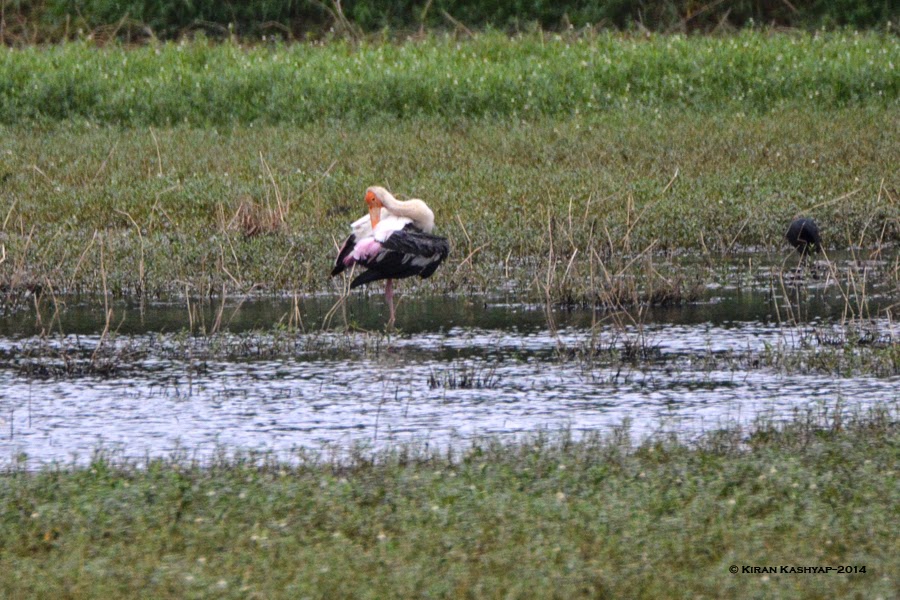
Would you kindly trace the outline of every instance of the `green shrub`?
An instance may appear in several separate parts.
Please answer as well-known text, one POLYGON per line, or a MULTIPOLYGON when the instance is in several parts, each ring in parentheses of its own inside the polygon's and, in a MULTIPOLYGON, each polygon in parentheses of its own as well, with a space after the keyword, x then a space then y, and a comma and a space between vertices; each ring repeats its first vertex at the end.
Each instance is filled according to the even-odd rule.
POLYGON ((624 0, 515 0, 510 2, 463 0, 346 0, 339 4, 326 0, 257 0, 249 2, 218 2, 214 0, 5 0, 5 25, 2 42, 50 40, 77 37, 100 28, 126 39, 149 32, 162 39, 178 37, 199 28, 214 36, 236 35, 255 37, 270 34, 289 37, 320 36, 344 20, 360 31, 416 30, 421 27, 453 29, 458 21, 473 29, 491 28, 518 31, 536 26, 550 30, 591 25, 626 30, 645 28, 655 31, 707 31, 758 24, 808 28, 849 26, 859 28, 886 27, 900 18, 900 9, 894 0, 795 0, 790 3, 779 0, 736 0, 718 3, 699 3, 693 0, 645 0, 637 3, 624 0))
POLYGON ((529 35, 511 39, 499 34, 484 34, 462 43, 443 36, 399 45, 378 43, 241 47, 198 43, 133 48, 111 47, 100 51, 86 42, 0 53, 0 122, 84 118, 97 122, 164 125, 173 123, 214 124, 249 122, 302 123, 337 118, 364 121, 374 117, 404 118, 413 116, 526 118, 544 115, 565 115, 631 107, 678 107, 766 112, 788 104, 825 108, 866 105, 896 105, 900 88, 895 65, 900 64, 900 47, 889 34, 792 36, 749 32, 727 37, 658 36, 647 39, 608 34, 575 38, 529 35))

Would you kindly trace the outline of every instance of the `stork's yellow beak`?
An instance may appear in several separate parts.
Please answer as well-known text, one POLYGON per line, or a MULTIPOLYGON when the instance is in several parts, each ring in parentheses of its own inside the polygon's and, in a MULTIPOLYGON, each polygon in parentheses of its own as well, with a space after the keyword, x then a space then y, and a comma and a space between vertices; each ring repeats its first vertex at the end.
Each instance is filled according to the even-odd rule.
POLYGON ((381 208, 374 206, 370 206, 369 211, 371 223, 373 229, 379 224, 380 218, 381 208))
POLYGON ((370 219, 373 230, 376 227, 380 220, 381 210, 383 205, 376 195, 372 191, 367 191, 365 201, 369 208, 370 219))

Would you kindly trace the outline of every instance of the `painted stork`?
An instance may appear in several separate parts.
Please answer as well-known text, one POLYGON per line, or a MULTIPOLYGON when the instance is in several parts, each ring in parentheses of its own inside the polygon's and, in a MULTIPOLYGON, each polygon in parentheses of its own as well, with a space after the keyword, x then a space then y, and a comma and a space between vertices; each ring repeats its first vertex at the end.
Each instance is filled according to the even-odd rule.
POLYGON ((810 218, 802 217, 793 220, 790 225, 785 235, 790 244, 795 247, 802 256, 806 256, 809 253, 818 253, 822 248, 822 243, 818 227, 814 220, 810 218))
POLYGON ((340 250, 331 275, 337 275, 355 264, 365 267, 365 271, 355 277, 350 285, 351 289, 381 279, 386 279, 385 293, 390 312, 389 325, 393 325, 395 318, 393 299, 393 279, 401 279, 417 275, 424 279, 430 277, 449 254, 449 244, 446 238, 430 235, 434 225, 434 214, 422 200, 414 199, 406 201, 399 201, 383 187, 374 186, 367 188, 365 200, 370 213, 351 224, 352 232, 340 250))

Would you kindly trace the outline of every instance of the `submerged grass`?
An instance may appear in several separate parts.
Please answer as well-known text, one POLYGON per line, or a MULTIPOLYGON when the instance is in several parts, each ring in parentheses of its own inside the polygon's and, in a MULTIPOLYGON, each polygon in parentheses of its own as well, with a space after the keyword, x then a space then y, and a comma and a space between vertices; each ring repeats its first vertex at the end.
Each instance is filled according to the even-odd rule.
POLYGON ((626 428, 576 441, 565 435, 530 436, 517 442, 482 441, 457 454, 439 454, 408 446, 375 455, 362 450, 341 462, 325 453, 300 452, 289 462, 258 456, 226 456, 200 464, 183 455, 134 463, 99 452, 87 466, 49 466, 30 471, 11 465, 0 478, 0 561, 0 595, 7 597, 286 597, 482 597, 601 598, 718 597, 892 597, 897 593, 899 540, 894 522, 900 498, 896 481, 900 443, 897 408, 882 407, 862 413, 841 409, 799 413, 783 423, 764 419, 745 429, 729 425, 691 442, 663 436, 632 444, 626 428), (864 566, 866 571, 849 574, 731 574, 729 566, 864 566))
POLYGON ((488 389, 498 387, 502 378, 496 374, 496 367, 473 364, 466 362, 460 362, 448 368, 433 370, 427 379, 428 387, 432 389, 438 388, 451 389, 488 389))
MULTIPOLYGON (((692 342, 673 345, 668 334, 647 308, 596 310, 575 322, 558 310, 551 312, 546 323, 550 330, 543 343, 513 350, 472 343, 461 356, 413 326, 411 332, 380 330, 377 315, 374 329, 369 331, 352 322, 329 329, 323 322, 324 307, 316 313, 305 312, 305 328, 290 323, 290 312, 267 316, 262 322, 279 324, 232 333, 227 324, 241 308, 212 308, 206 318, 184 314, 171 333, 157 321, 158 332, 117 331, 118 325, 130 321, 123 307, 115 305, 109 308, 115 326, 100 333, 104 320, 93 321, 93 329, 70 331, 56 315, 38 316, 41 328, 32 333, 8 332, 8 341, 0 351, 0 371, 10 370, 32 379, 77 379, 85 377, 156 377, 161 373, 204 373, 226 362, 248 363, 276 362, 290 366, 307 361, 362 361, 388 369, 396 368, 398 361, 409 366, 433 365, 422 383, 431 389, 489 389, 515 387, 515 381, 499 367, 512 361, 549 362, 570 370, 571 376, 589 381, 618 380, 620 375, 634 370, 703 379, 716 372, 744 373, 767 372, 780 381, 789 376, 818 374, 840 377, 892 378, 900 375, 900 339, 889 308, 885 318, 862 320, 784 323, 767 327, 763 344, 713 349, 732 334, 721 332, 692 342), (194 329, 179 329, 181 323, 194 322, 194 329), (214 316, 223 325, 209 327, 214 316), (563 334, 554 327, 563 319, 563 334)), ((441 314, 453 322, 460 322, 438 309, 421 317, 427 331, 434 331, 434 320, 441 314)))
MULTIPOLYGON (((118 377, 131 372, 150 372, 163 369, 171 363, 182 364, 186 372, 206 371, 208 361, 244 362, 283 359, 295 360, 313 357, 318 360, 331 360, 343 358, 372 359, 385 349, 390 349, 392 357, 403 356, 404 350, 391 347, 391 338, 382 333, 318 331, 304 335, 293 328, 277 327, 266 331, 253 331, 236 334, 225 332, 201 332, 197 335, 184 331, 168 334, 160 333, 135 336, 105 333, 100 336, 65 335, 47 332, 42 335, 18 340, 0 350, 0 368, 10 368, 30 378, 118 377)), ((496 381, 491 373, 472 380, 479 382, 478 388, 496 381)))
POLYGON ((759 355, 743 363, 770 368, 789 374, 825 373, 845 377, 863 376, 894 377, 900 375, 900 345, 895 341, 886 341, 883 345, 874 346, 861 346, 849 342, 838 346, 809 346, 793 347, 775 346, 769 347, 759 355))

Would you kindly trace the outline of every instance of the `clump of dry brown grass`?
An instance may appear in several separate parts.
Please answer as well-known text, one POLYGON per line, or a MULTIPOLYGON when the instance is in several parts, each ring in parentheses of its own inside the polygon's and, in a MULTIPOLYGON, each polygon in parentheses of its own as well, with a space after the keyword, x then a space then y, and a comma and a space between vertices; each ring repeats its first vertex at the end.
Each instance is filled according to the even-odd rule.
POLYGON ((651 306, 659 306, 663 307, 680 305, 686 303, 698 301, 702 296, 705 287, 698 281, 691 282, 681 275, 673 278, 657 278, 651 284, 650 288, 644 291, 641 301, 651 306))
POLYGON ((239 200, 237 208, 227 226, 228 230, 237 230, 245 237, 249 238, 259 235, 276 234, 281 232, 285 224, 285 215, 280 205, 273 206, 268 203, 259 203, 248 195, 243 197, 239 200))
POLYGON ((247 238, 263 235, 280 233, 286 224, 287 218, 290 212, 291 204, 290 198, 285 199, 282 194, 271 168, 260 151, 259 157, 262 171, 268 184, 263 201, 257 201, 249 195, 245 195, 240 198, 237 208, 225 229, 240 231, 247 238))

